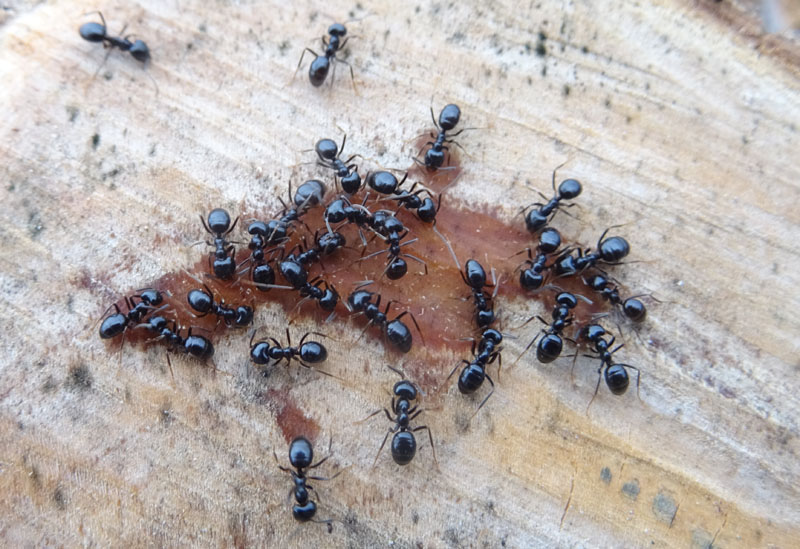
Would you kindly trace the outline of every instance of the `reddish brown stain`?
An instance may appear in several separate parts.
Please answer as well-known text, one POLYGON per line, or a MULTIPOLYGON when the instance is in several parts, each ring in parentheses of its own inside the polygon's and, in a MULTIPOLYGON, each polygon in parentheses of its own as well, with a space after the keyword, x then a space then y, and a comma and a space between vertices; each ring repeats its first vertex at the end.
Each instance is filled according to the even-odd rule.
POLYGON ((287 391, 283 390, 269 390, 266 395, 267 400, 275 404, 277 408, 276 417, 276 421, 287 443, 299 436, 304 436, 314 443, 319 433, 319 426, 317 422, 312 419, 307 417, 287 391))

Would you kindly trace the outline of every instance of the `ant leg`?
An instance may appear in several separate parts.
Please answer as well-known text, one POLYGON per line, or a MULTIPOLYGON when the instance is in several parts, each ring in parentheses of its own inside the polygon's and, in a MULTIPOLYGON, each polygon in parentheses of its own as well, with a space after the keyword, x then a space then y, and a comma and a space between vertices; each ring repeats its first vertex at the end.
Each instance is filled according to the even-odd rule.
MULTIPOLYGON (((419 263, 423 265, 424 269, 423 275, 427 275, 428 273, 427 263, 419 258, 410 254, 405 254, 404 252, 403 257, 407 257, 418 262, 419 263)), ((410 243, 412 242, 407 242, 410 243)))
POLYGON ((462 359, 462 361, 457 364, 448 376, 445 381, 449 380, 455 372, 462 364, 465 364, 470 365, 469 361, 462 359))
POLYGON ((299 61, 297 66, 289 83, 291 83, 295 77, 297 72, 301 66, 304 55, 307 51, 313 54, 314 56, 319 57, 319 55, 308 47, 306 47, 303 51, 301 55, 300 61, 299 61))
POLYGON ((432 437, 432 433, 430 429, 426 426, 420 426, 413 429, 412 432, 416 432, 422 430, 426 430, 429 436, 429 440, 431 444, 434 460, 438 470, 440 471, 438 461, 435 450, 435 446, 432 437))
POLYGON ((526 347, 523 351, 517 358, 512 365, 512 367, 516 365, 517 363, 528 350, 532 347, 539 337, 545 331, 540 331, 526 347))
POLYGON ((280 470, 284 472, 291 473, 291 469, 281 465, 273 448, 273 456, 277 465, 280 470))
POLYGON ((436 120, 434 112, 432 106, 430 107, 431 117, 433 122, 438 131, 440 128, 436 120))
POLYGON ((388 438, 389 434, 392 434, 394 431, 390 428, 387 432, 379 449, 378 453, 377 453, 372 466, 374 468, 376 465, 381 452, 388 438))
POLYGON ((590 401, 587 406, 585 413, 588 415, 589 409, 594 400, 598 393, 599 388, 602 377, 602 373, 603 367, 606 367, 605 362, 598 370, 598 379, 594 393, 590 401))
POLYGON ((384 409, 379 409, 364 418, 358 421, 354 422, 354 424, 360 424, 377 415, 382 411, 387 411, 384 409))
POLYGON ((483 400, 470 418, 470 422, 478 412, 484 405, 492 395, 495 389, 494 383, 491 378, 487 373, 486 378, 491 385, 491 390, 489 394, 483 400))
POLYGON ((402 378, 400 379, 405 379, 405 377, 404 373, 400 370, 390 365, 387 365, 388 368, 399 375, 402 378))
POLYGON ((569 160, 567 160, 562 163, 555 168, 552 173, 552 188, 554 192, 554 194, 556 193, 556 189, 555 184, 556 174, 558 170, 569 162, 569 160))

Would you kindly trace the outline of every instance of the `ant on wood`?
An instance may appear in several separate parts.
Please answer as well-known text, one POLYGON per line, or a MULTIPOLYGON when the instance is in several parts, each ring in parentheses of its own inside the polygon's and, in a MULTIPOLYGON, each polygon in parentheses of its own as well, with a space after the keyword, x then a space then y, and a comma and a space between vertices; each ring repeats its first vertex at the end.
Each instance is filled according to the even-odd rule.
POLYGON ((595 266, 599 262, 611 265, 616 265, 630 253, 630 245, 623 237, 617 236, 605 238, 611 227, 603 232, 598 241, 596 247, 597 251, 593 253, 589 253, 590 250, 577 249, 577 257, 570 254, 564 255, 555 263, 555 271, 558 276, 570 276, 578 273, 595 266))
POLYGON ((358 285, 348 297, 346 305, 350 312, 363 313, 369 321, 364 331, 371 325, 375 325, 379 327, 391 344, 404 353, 409 352, 412 346, 412 335, 409 329, 400 319, 408 314, 411 318, 418 331, 422 335, 414 315, 409 311, 404 311, 397 315, 393 320, 389 321, 386 314, 394 301, 388 301, 383 312, 380 311, 381 295, 377 294, 377 298, 373 304, 372 299, 376 294, 360 288, 372 284, 371 280, 358 285))
MULTIPOLYGON (((488 296, 483 290, 484 287, 493 287, 487 284, 486 272, 479 262, 473 259, 469 259, 466 263, 463 271, 459 271, 464 282, 472 289, 472 296, 475 302, 475 319, 478 327, 482 329, 491 325, 495 319, 495 315, 491 301, 494 296, 488 296)), ((497 289, 497 285, 495 280, 495 292, 497 289)))
POLYGON ((321 139, 315 144, 315 150, 319 159, 317 164, 334 170, 344 192, 349 195, 355 194, 361 188, 361 178, 358 172, 358 165, 349 163, 355 158, 361 156, 357 154, 350 156, 345 162, 338 157, 344 149, 346 142, 346 134, 343 138, 341 149, 339 149, 335 141, 327 138, 321 139))
MULTIPOLYGON (((310 480, 318 480, 323 481, 332 480, 342 473, 342 469, 329 478, 314 476, 307 476, 307 470, 316 468, 329 459, 330 455, 313 464, 313 449, 310 441, 305 436, 298 436, 291 441, 289 451, 289 460, 291 465, 295 470, 279 465, 280 470, 291 474, 295 487, 290 491, 290 495, 294 493, 295 503, 292 507, 292 512, 295 519, 300 522, 306 522, 310 521, 327 524, 328 533, 332 533, 332 519, 314 520, 317 509, 316 503, 309 498, 309 491, 314 488, 306 481, 310 480)), ((273 450, 273 456, 279 464, 277 456, 273 450)))
POLYGON ((536 318, 548 327, 542 330, 526 347, 520 355, 519 360, 538 339, 537 352, 537 360, 542 363, 550 363, 560 356, 563 347, 563 343, 561 335, 565 328, 573 324, 574 318, 571 312, 578 305, 578 298, 570 292, 562 292, 556 295, 556 304, 551 314, 553 320, 551 324, 538 315, 529 318, 521 327, 536 318), (541 339, 537 337, 543 335, 541 339))
POLYGON ((445 143, 452 143, 461 148, 459 144, 452 139, 462 133, 466 128, 463 129, 453 134, 447 135, 459 122, 461 112, 459 107, 454 104, 449 104, 444 107, 440 113, 438 124, 431 106, 431 116, 434 124, 439 132, 435 135, 431 134, 436 140, 425 144, 432 146, 426 151, 423 162, 415 157, 414 161, 421 166, 423 166, 430 170, 434 171, 440 168, 444 162, 445 158, 445 151, 449 150, 445 143))
MULTIPOLYGON (((535 233, 545 227, 547 223, 551 220, 560 206, 562 200, 571 200, 579 196, 582 191, 582 186, 580 182, 574 179, 566 179, 559 184, 557 192, 555 185, 555 179, 558 169, 567 164, 564 163, 555 168, 552 174, 552 187, 555 194, 546 204, 538 203, 534 203, 524 207, 521 211, 525 216, 526 226, 530 233, 535 233), (533 206, 539 206, 526 213, 524 212, 533 206)), ((538 193, 544 198, 546 198, 542 193, 538 193)))
MULTIPOLYGON (((128 314, 123 314, 116 303, 111 306, 116 309, 116 313, 104 318, 99 330, 99 334, 102 339, 108 339, 113 338, 121 334, 133 323, 137 323, 141 320, 163 302, 162 294, 158 291, 153 289, 142 289, 139 294, 129 297, 124 298, 125 304, 128 310, 128 314)), ((111 310, 111 307, 105 311, 111 310)))
POLYGON ((202 314, 195 316, 202 317, 210 313, 215 315, 228 326, 234 325, 238 327, 247 326, 253 322, 254 311, 252 307, 244 305, 233 308, 225 306, 223 302, 218 303, 214 298, 214 294, 208 286, 204 284, 205 292, 201 289, 193 289, 188 293, 187 300, 191 308, 195 311, 202 314))
POLYGON ((79 31, 81 37, 90 42, 102 42, 105 48, 117 48, 124 52, 125 51, 129 52, 133 58, 145 64, 150 58, 150 54, 149 49, 145 42, 139 39, 132 42, 126 37, 115 37, 108 34, 105 20, 102 13, 98 11, 91 13, 96 13, 100 16, 102 23, 92 22, 87 22, 80 26, 79 31))
POLYGON ((214 353, 214 348, 212 343, 206 338, 202 336, 192 334, 192 328, 189 328, 186 339, 180 336, 180 330, 177 326, 177 322, 173 321, 170 329, 169 322, 163 316, 150 317, 149 322, 137 325, 136 328, 144 328, 159 335, 154 340, 164 340, 172 349, 192 356, 201 360, 206 360, 212 357, 214 353))
POLYGON ((454 367, 447 379, 448 381, 462 363, 466 365, 459 375, 458 384, 459 391, 463 394, 471 394, 477 391, 482 385, 484 379, 488 380, 491 386, 490 392, 483 400, 473 414, 473 418, 494 393, 494 382, 486 371, 486 366, 498 360, 500 368, 502 364, 501 347, 503 336, 498 330, 488 328, 481 334, 481 338, 477 344, 477 355, 476 351, 476 342, 473 338, 472 349, 473 358, 472 362, 464 359, 454 367))
POLYGON ((311 334, 325 337, 323 333, 309 332, 305 333, 296 347, 292 345, 288 326, 286 329, 287 345, 284 346, 274 338, 253 342, 257 330, 252 333, 250 340, 250 357, 252 362, 257 365, 268 365, 272 360, 276 364, 282 360, 286 360, 287 364, 295 360, 302 366, 333 377, 330 373, 314 368, 309 364, 316 364, 326 361, 328 354, 326 347, 321 343, 314 341, 306 341, 307 337, 311 334))
POLYGON ((431 431, 427 426, 420 426, 410 429, 410 422, 423 412, 415 402, 419 392, 417 386, 412 382, 406 379, 402 372, 391 366, 387 366, 403 379, 394 384, 391 411, 395 417, 385 408, 377 410, 358 423, 368 420, 383 411, 388 419, 396 425, 388 429, 373 463, 374 467, 390 434, 394 433, 391 444, 392 457, 397 465, 406 465, 412 461, 416 454, 417 444, 413 433, 425 429, 428 433, 434 459, 438 470, 438 463, 431 431))
POLYGON ((323 55, 320 55, 306 46, 299 61, 296 69, 292 77, 293 80, 302 63, 303 58, 306 52, 309 52, 316 57, 309 66, 309 80, 314 87, 318 87, 322 85, 327 77, 331 64, 334 66, 334 71, 331 82, 331 87, 335 77, 335 66, 336 62, 345 63, 349 67, 354 90, 357 93, 353 70, 349 62, 337 56, 336 53, 344 48, 349 39, 345 37, 347 33, 346 27, 340 23, 334 23, 328 29, 328 37, 322 37, 322 41, 325 48, 323 55))
POLYGON ((234 220, 232 226, 230 216, 227 211, 221 208, 215 208, 208 215, 207 222, 200 216, 203 226, 208 233, 214 236, 213 242, 207 241, 208 245, 214 247, 215 251, 209 255, 209 262, 211 265, 211 257, 214 256, 212 271, 217 278, 224 279, 232 279, 236 271, 235 254, 235 248, 231 242, 227 240, 226 236, 232 231, 238 221, 238 217, 234 220))
POLYGON ((560 234, 556 229, 548 227, 540 233, 536 256, 534 257, 530 248, 528 248, 517 254, 527 251, 528 259, 522 264, 528 266, 520 271, 520 284, 524 290, 538 290, 543 286, 545 279, 544 273, 547 268, 548 255, 554 254, 561 244, 561 238, 560 234))
POLYGON ((616 339, 612 334, 610 341, 606 341, 603 336, 607 334, 606 330, 598 324, 590 324, 582 329, 579 334, 579 339, 588 341, 592 349, 596 354, 583 356, 602 360, 598 372, 598 380, 594 394, 587 407, 587 412, 598 392, 600 381, 604 378, 609 390, 616 395, 623 395, 629 387, 629 377, 627 369, 637 370, 637 396, 639 390, 640 374, 639 369, 630 365, 618 363, 614 363, 612 355, 625 345, 621 344, 610 350, 616 339))

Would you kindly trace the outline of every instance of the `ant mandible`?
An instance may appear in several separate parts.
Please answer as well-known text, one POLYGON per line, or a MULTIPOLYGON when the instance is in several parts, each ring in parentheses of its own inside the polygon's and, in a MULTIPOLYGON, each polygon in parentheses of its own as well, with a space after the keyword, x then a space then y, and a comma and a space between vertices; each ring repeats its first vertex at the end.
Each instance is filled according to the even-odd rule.
POLYGON ((438 463, 431 431, 427 426, 420 426, 410 429, 410 422, 423 412, 415 402, 417 398, 419 391, 414 383, 406 379, 402 372, 391 366, 387 366, 403 379, 394 384, 391 410, 395 417, 385 408, 376 411, 360 421, 365 421, 383 411, 388 419, 396 425, 388 429, 373 463, 374 467, 390 434, 394 433, 391 444, 392 457, 397 465, 408 465, 416 455, 417 444, 413 433, 422 430, 427 430, 433 453, 434 460, 438 470, 438 463))
POLYGON ((105 48, 119 48, 122 52, 127 51, 138 61, 145 63, 150 59, 150 54, 149 49, 145 42, 139 39, 132 42, 126 37, 115 37, 107 34, 107 29, 105 20, 101 12, 97 11, 92 13, 96 13, 101 17, 102 24, 95 22, 88 22, 80 26, 79 31, 81 37, 90 42, 102 42, 105 48))
POLYGON ((322 40, 325 50, 321 56, 306 46, 302 54, 292 78, 293 79, 300 67, 304 56, 307 51, 316 57, 309 66, 309 80, 314 87, 318 87, 322 85, 327 77, 331 64, 334 64, 334 72, 332 76, 331 85, 335 76, 335 62, 342 62, 349 66, 354 91, 357 93, 353 70, 349 62, 337 56, 336 53, 344 48, 349 39, 345 37, 347 33, 346 27, 340 23, 334 23, 328 29, 329 38, 323 36, 322 40))

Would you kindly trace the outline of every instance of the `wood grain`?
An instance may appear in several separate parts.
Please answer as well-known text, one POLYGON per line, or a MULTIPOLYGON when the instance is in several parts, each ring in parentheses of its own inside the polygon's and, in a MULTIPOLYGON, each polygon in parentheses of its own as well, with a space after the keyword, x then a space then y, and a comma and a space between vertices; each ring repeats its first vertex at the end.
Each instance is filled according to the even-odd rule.
MULTIPOLYGON (((182 2, 14 4, 3 16, 0 39, 2 185, 0 189, 0 338, 5 352, 0 371, 0 533, 4 546, 42 545, 397 546, 581 546, 792 547, 800 535, 798 387, 800 192, 797 29, 765 34, 756 2, 509 2, 325 3, 324 10, 308 4, 182 2), (160 347, 115 352, 97 339, 95 323, 102 311, 122 293, 197 261, 198 213, 218 205, 234 211, 276 211, 287 181, 320 174, 304 152, 320 137, 348 132, 348 149, 374 165, 404 166, 414 152, 406 142, 429 127, 429 105, 460 104, 465 125, 483 128, 462 135, 464 174, 449 193, 510 223, 520 223, 518 208, 533 199, 529 184, 546 192, 552 168, 567 160, 563 173, 585 182, 576 218, 557 217, 562 232, 590 244, 606 226, 624 223, 636 262, 616 271, 626 287, 652 293, 661 300, 637 336, 626 334, 625 360, 642 368, 641 400, 601 392, 586 414, 597 376, 591 361, 580 360, 572 382, 567 358, 545 367, 528 358, 502 372, 494 397, 470 423, 477 400, 464 398, 452 387, 431 395, 426 421, 435 433, 441 472, 435 470, 426 441, 412 465, 400 469, 384 454, 374 471, 370 466, 387 424, 354 422, 389 401, 386 392, 394 381, 379 340, 345 340, 359 328, 337 320, 343 342, 331 345, 329 362, 345 383, 291 368, 266 380, 251 372, 242 337, 227 336, 219 342, 216 362, 229 376, 176 357, 174 383, 160 347), (319 426, 318 452, 332 436, 334 456, 324 473, 350 466, 337 480, 319 484, 320 516, 336 518, 334 532, 293 522, 285 497, 290 483, 270 454, 286 459, 286 443, 275 419, 290 403, 319 426), (350 19, 350 50, 360 93, 355 95, 343 70, 332 88, 312 89, 302 73, 289 82, 303 46, 314 46, 331 21, 350 19), (126 54, 114 51, 93 80, 104 51, 76 34, 83 13, 100 8, 114 32, 124 25, 149 43, 154 61, 145 72, 126 54), (269 398, 272 386, 286 390, 288 402, 269 398)), ((426 354, 420 348, 408 360, 429 361, 426 374, 441 384, 462 351, 426 354)), ((511 326, 542 309, 515 298, 499 301, 511 326)), ((260 308, 256 322, 280 328, 287 321, 281 307, 260 308)), ((533 333, 522 331, 505 346, 511 363, 533 333)), ((466 242, 480 235, 449 234, 466 242)))

